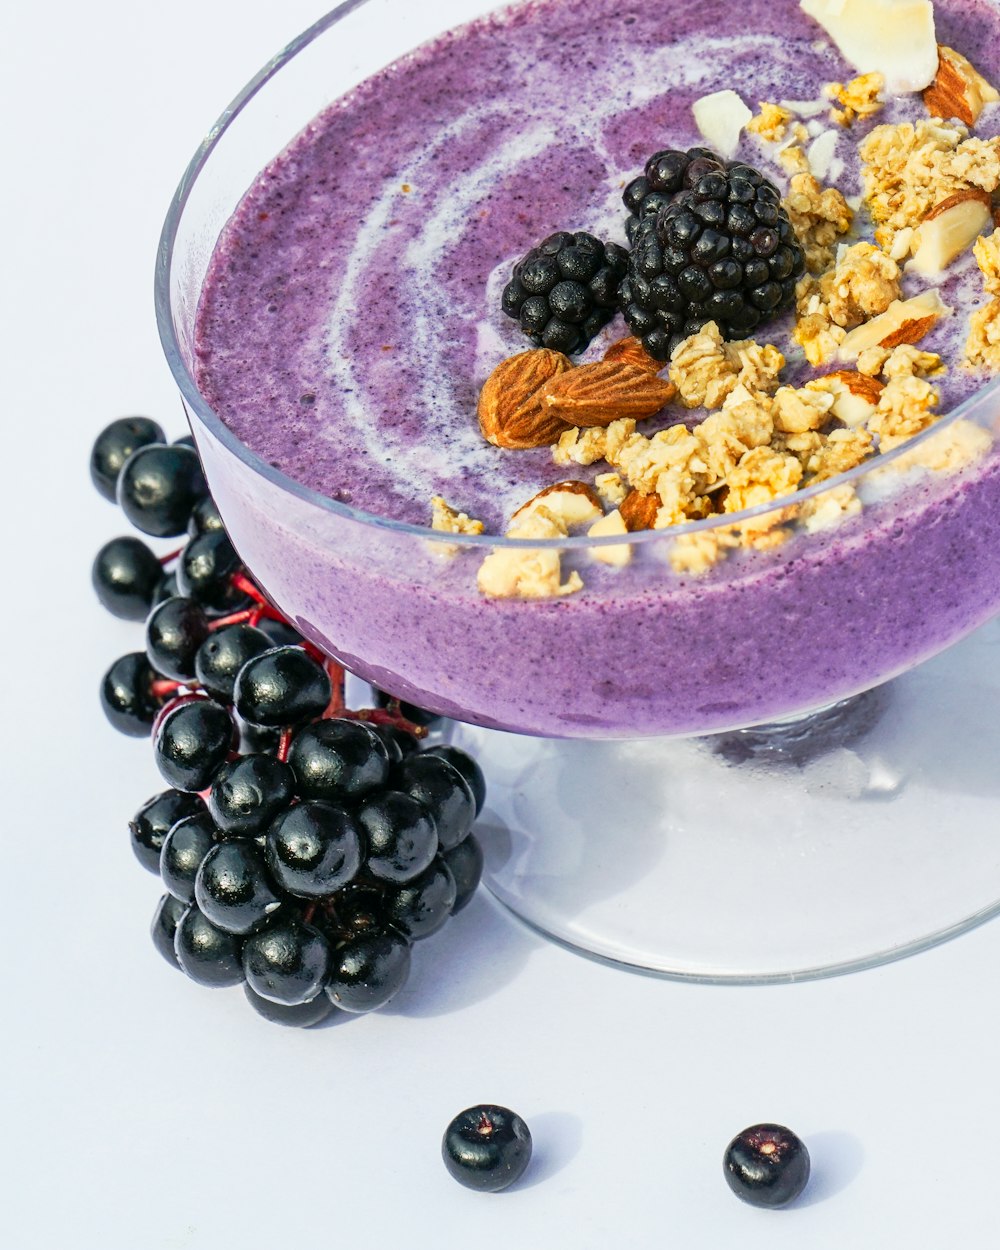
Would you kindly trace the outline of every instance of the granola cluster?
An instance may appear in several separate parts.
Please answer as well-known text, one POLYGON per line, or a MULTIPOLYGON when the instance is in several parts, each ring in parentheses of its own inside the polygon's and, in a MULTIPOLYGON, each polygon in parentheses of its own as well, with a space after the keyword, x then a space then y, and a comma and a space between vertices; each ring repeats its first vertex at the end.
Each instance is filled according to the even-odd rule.
POLYGON ((861 242, 845 250, 839 261, 819 278, 805 277, 799 285, 797 296, 798 321, 795 330, 795 338, 801 344, 810 363, 817 366, 829 360, 846 337, 846 332, 883 313, 900 295, 901 272, 896 262, 871 243, 861 242))
POLYGON ((834 102, 834 106, 830 111, 830 119, 845 128, 850 127, 856 119, 872 116, 884 107, 884 102, 880 97, 886 81, 881 73, 873 72, 857 77, 846 84, 838 83, 827 84, 825 95, 834 102))
POLYGON ((983 286, 986 294, 992 296, 991 300, 973 314, 966 349, 966 361, 971 367, 1000 371, 1000 229, 987 236, 981 236, 975 244, 974 252, 983 277, 983 286))

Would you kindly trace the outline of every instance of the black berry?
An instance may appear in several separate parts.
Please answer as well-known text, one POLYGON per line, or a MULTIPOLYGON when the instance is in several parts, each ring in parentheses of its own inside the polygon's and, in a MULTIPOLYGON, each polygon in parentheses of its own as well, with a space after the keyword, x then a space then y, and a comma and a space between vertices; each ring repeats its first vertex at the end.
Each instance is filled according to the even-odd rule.
POLYGON ((480 1105, 466 1110, 452 1120, 445 1133, 442 1143, 442 1154, 445 1165, 452 1177, 466 1187, 482 1192, 498 1192, 507 1188, 522 1176, 531 1158, 532 1142, 530 1131, 522 1118, 506 1108, 493 1105, 480 1105))
POLYGON ((257 994, 248 984, 244 984, 244 993, 248 1002, 255 1012, 270 1022, 288 1027, 309 1028, 324 1021, 336 1011, 335 1004, 324 994, 320 994, 310 1002, 293 1005, 276 1003, 257 994))
POLYGON ((376 931, 363 933, 340 944, 334 952, 326 992, 336 1006, 353 1013, 363 1013, 377 1009, 387 1004, 406 982, 410 971, 411 955, 408 940, 397 934, 376 931))
POLYGON ((229 712, 219 704, 204 697, 190 697, 177 701, 175 706, 164 711, 155 731, 154 752, 159 770, 168 784, 179 790, 198 792, 207 789, 226 760, 233 744, 234 732, 229 712))
POLYGON ((161 427, 149 418, 138 416, 119 418, 109 424, 96 439, 91 452, 90 465, 91 480, 101 495, 110 501, 115 501, 118 478, 124 464, 135 451, 148 445, 166 443, 166 437, 161 427))
POLYGON ((171 828, 181 820, 205 812, 205 804, 198 795, 169 789, 148 800, 139 810, 129 825, 133 850, 140 863, 149 871, 159 874, 162 845, 171 828))
POLYGON ((322 990, 327 979, 331 961, 331 952, 328 942, 318 929, 293 918, 285 921, 279 920, 263 932, 247 938, 243 948, 243 966, 247 982, 257 994, 269 1000, 287 1005, 295 1005, 313 1000, 322 990))
POLYGON ((288 765, 270 755, 246 755, 223 764, 213 782, 208 798, 208 809, 221 832, 229 837, 250 838, 264 832, 273 819, 290 803, 294 795, 294 776, 288 765))
POLYGON ((155 599, 163 578, 163 569, 158 559, 145 543, 134 537, 119 537, 111 540, 100 549, 92 567, 92 584, 102 605, 115 617, 125 620, 145 620, 155 599))
POLYGON ((194 657, 194 674, 197 680, 210 695, 223 702, 233 702, 236 677, 249 660, 273 647, 273 643, 262 630, 241 622, 212 631, 199 646, 194 657))
POLYGON ((437 831, 430 814, 424 806, 407 794, 395 791, 384 791, 368 799, 358 810, 357 818, 367 840, 368 852, 366 867, 372 875, 384 881, 400 883, 413 879, 431 864, 438 849, 437 831))
POLYGON ((196 451, 184 446, 166 446, 154 444, 135 451, 123 465, 117 482, 117 499, 129 521, 143 533, 161 537, 180 535, 185 532, 193 508, 209 493, 196 451))
POLYGON ((208 920, 223 931, 239 935, 259 932, 272 920, 282 906, 282 901, 270 882, 262 856, 255 846, 246 842, 232 841, 215 845, 201 863, 196 877, 194 893, 195 901, 208 920))
POLYGON ((274 879, 289 893, 306 898, 322 898, 332 894, 353 880, 359 871, 362 860, 362 835, 359 826, 350 813, 341 807, 321 801, 304 801, 280 814, 266 834, 266 860, 274 879))
POLYGON ((772 1124, 759 1124, 746 1129, 731 1141, 724 1155, 724 1173, 731 1191, 743 1201, 756 1206, 774 1208, 785 1206, 800 1195, 808 1182, 810 1171, 810 1158, 804 1143, 792 1132, 783 1126, 772 1124))
POLYGON ((361 722, 342 719, 326 719, 300 731, 292 742, 289 754, 289 763, 295 775, 298 794, 304 798, 336 801, 345 798, 356 798, 385 785, 389 774, 389 756, 385 743, 372 728, 361 722))
POLYGON ((160 874, 164 885, 172 896, 188 904, 195 901, 195 882, 201 864, 216 844, 216 831, 206 811, 179 820, 171 829, 164 840, 160 858, 160 874))
POLYGON ((422 753, 410 757, 396 768, 393 779, 394 786, 418 801, 431 813, 438 835, 439 847, 444 852, 458 845, 470 832, 476 816, 476 805, 471 789, 457 769, 445 759, 438 756, 422 753))
POLYGON ((456 883, 456 897, 452 909, 452 914, 457 914, 471 901, 481 880, 484 864, 484 857, 482 848, 475 834, 471 834, 456 847, 445 853, 443 857, 456 883))
POLYGON ((178 681, 187 682, 194 680, 196 673, 196 654, 209 635, 209 624, 202 607, 189 598, 176 595, 161 602, 152 611, 146 624, 146 650, 151 662, 159 672, 178 681))
POLYGON ((176 969, 180 968, 175 949, 175 938, 177 927, 189 905, 167 893, 162 896, 155 911, 151 925, 150 932, 154 946, 169 965, 176 969))
POLYGON ((234 703, 239 714, 250 723, 267 727, 285 727, 319 716, 329 704, 331 693, 330 679, 323 666, 298 647, 289 646, 270 649, 248 661, 238 675, 234 689, 234 703))
POLYGON ((175 954, 180 967, 192 979, 200 984, 213 987, 224 987, 240 984, 244 979, 241 957, 242 939, 212 925, 196 906, 192 905, 185 911, 178 924, 175 936, 175 954))
POLYGON ((210 530, 191 539, 179 557, 176 573, 180 593, 193 599, 210 611, 221 613, 231 611, 246 602, 246 595, 233 585, 233 578, 244 567, 224 530, 210 530))
POLYGON ((121 657, 113 663, 103 677, 100 690, 101 704, 109 721, 115 729, 124 734, 135 737, 148 737, 158 712, 166 699, 153 693, 153 685, 157 678, 144 652, 135 652, 121 657))
POLYGON ((431 936, 441 928, 453 911, 457 895, 457 888, 454 876, 444 859, 438 856, 426 870, 415 878, 389 892, 385 903, 389 922, 412 942, 431 936))
POLYGON ((473 757, 459 748, 449 745, 438 745, 428 749, 424 754, 442 758, 458 770, 471 789, 475 802, 476 817, 480 814, 485 803, 487 790, 485 777, 481 768, 473 757))

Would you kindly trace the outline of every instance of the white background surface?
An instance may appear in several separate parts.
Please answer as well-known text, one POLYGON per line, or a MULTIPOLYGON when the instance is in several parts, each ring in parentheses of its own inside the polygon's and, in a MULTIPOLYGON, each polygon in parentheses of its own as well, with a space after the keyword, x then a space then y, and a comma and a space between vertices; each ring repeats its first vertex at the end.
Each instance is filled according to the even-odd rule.
POLYGON ((591 964, 527 935, 482 898, 437 939, 419 949, 413 983, 386 1014, 304 1034, 277 1028, 252 1015, 238 991, 206 991, 167 969, 146 936, 158 886, 132 859, 125 822, 160 782, 145 744, 117 737, 103 722, 95 695, 100 673, 117 654, 140 646, 138 629, 103 616, 89 589, 89 562, 99 544, 125 527, 88 485, 87 452, 97 430, 121 413, 148 412, 180 435, 181 411, 157 344, 151 304, 152 263, 160 221, 179 174, 212 117, 271 53, 320 14, 310 0, 176 0, 156 6, 118 0, 72 4, 4 6, 2 234, 3 453, 2 794, 0 1245, 6 1250, 253 1250, 267 1246, 415 1247, 520 1246, 530 1250, 620 1250, 663 1246, 784 1250, 978 1247, 996 1244, 999 923, 917 958, 851 978, 781 988, 719 989, 658 982, 591 964), (514 1106, 533 1127, 537 1158, 523 1184, 504 1196, 478 1196, 456 1187, 440 1165, 439 1137, 454 1112, 486 1099, 514 1106), (808 1140, 815 1176, 804 1202, 782 1213, 757 1212, 733 1200, 721 1179, 721 1151, 734 1132, 761 1118, 787 1122, 808 1140))

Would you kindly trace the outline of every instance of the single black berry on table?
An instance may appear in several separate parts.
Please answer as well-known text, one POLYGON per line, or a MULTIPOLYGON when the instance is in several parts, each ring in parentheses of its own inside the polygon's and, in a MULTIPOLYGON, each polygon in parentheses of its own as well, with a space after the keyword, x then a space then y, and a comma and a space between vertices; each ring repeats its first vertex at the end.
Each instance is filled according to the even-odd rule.
POLYGON ((225 932, 242 935, 259 932, 274 918, 282 906, 282 899, 272 885, 261 853, 254 845, 239 840, 215 845, 201 863, 196 877, 194 895, 196 904, 210 922, 225 932))
POLYGON ((421 753, 409 757, 393 771, 393 786, 421 803, 431 814, 437 831, 439 846, 442 851, 447 851, 458 845, 470 832, 476 816, 476 806, 471 788, 458 770, 444 758, 426 753, 421 753))
POLYGON ((654 215, 641 219, 634 230, 627 274, 620 291, 622 309, 630 328, 654 358, 665 361, 680 341, 710 322, 717 322, 724 339, 742 338, 794 302, 796 282, 805 270, 805 257, 776 188, 758 171, 744 164, 727 164, 706 156, 691 163, 685 174, 685 187, 654 215))
POLYGON ((159 560, 148 546, 138 538, 130 536, 112 539, 99 550, 92 567, 92 584, 100 602, 115 617, 125 620, 145 620, 155 599, 163 578, 163 570, 159 560))
POLYGON ((441 744, 430 748, 423 754, 442 758, 458 770, 471 789, 475 801, 476 817, 480 814, 485 803, 487 790, 485 777, 479 764, 466 752, 454 746, 441 744))
POLYGON ((444 854, 443 858, 452 874, 456 884, 456 897, 452 907, 452 915, 461 911, 473 898, 481 879, 484 865, 484 854, 481 846, 474 834, 470 834, 456 847, 444 854))
POLYGON ((113 421, 99 434, 93 446, 90 461, 90 471, 92 482, 101 495, 110 501, 115 502, 118 478, 124 464, 135 451, 142 447, 166 442, 166 437, 161 427, 149 418, 138 416, 129 416, 113 421))
POLYGON ((247 938, 243 948, 243 966, 247 982, 258 995, 275 1002, 291 1005, 312 1001, 322 990, 327 979, 331 962, 331 951, 328 941, 318 929, 295 918, 279 920, 263 932, 247 938))
POLYGON ((162 846, 160 858, 160 873, 163 884, 172 896, 188 904, 195 901, 195 883, 200 866, 216 844, 216 830, 207 812, 203 811, 179 820, 169 831, 162 846))
POLYGON ((774 1124, 759 1124, 744 1130, 731 1141, 724 1155, 724 1173, 731 1191, 743 1201, 756 1206, 774 1208, 785 1206, 800 1195, 808 1182, 810 1171, 810 1156, 804 1144, 790 1129, 774 1124))
POLYGON ((232 611, 248 602, 245 593, 233 584, 233 577, 243 569, 242 563, 225 532, 221 530, 211 530, 190 539, 179 558, 176 573, 180 593, 193 599, 210 611, 221 613, 232 611))
POLYGON ((457 896, 456 881, 445 860, 439 855, 426 870, 415 878, 388 892, 385 905, 389 922, 411 941, 423 939, 438 931, 452 914, 457 896))
POLYGON ((366 865, 372 875, 384 881, 399 883, 411 880, 429 867, 438 849, 438 835, 431 815, 423 805, 409 795, 398 791, 383 791, 369 798, 358 808, 357 819, 366 839, 368 851, 366 865))
POLYGON ((517 263, 502 296, 502 309, 506 315, 518 321, 523 332, 538 346, 569 354, 582 352, 617 312, 619 286, 626 273, 627 251, 615 243, 604 243, 587 232, 559 232, 546 239, 517 263))
POLYGON ((150 614, 146 626, 146 650, 151 662, 159 672, 178 681, 191 682, 196 676, 196 654, 209 635, 209 622, 202 607, 189 598, 176 596, 167 599, 157 605, 150 614))
POLYGON ((319 716, 328 706, 331 696, 330 678, 323 666, 298 647, 287 646, 270 649, 248 661, 238 675, 234 689, 235 708, 243 718, 250 723, 267 727, 285 727, 319 716))
POLYGON ((532 1140, 528 1127, 522 1118, 506 1108, 493 1105, 480 1105, 466 1110, 452 1120, 445 1133, 442 1143, 442 1154, 445 1165, 452 1177, 466 1187, 482 1192, 498 1192, 507 1188, 522 1176, 531 1158, 532 1140))
POLYGON ((274 644, 262 630, 244 622, 220 628, 209 633, 196 651, 194 659, 194 674, 197 680, 210 695, 223 702, 233 702, 236 677, 243 666, 251 659, 272 648, 274 644))
POLYGON ((160 870, 160 857, 163 843, 171 828, 182 820, 205 812, 205 804, 198 795, 169 789, 148 800, 139 810, 129 825, 132 847, 137 859, 147 870, 158 874, 160 870))
POLYGON ((289 1027, 308 1028, 327 1020, 336 1010, 335 1004, 324 994, 320 994, 310 1002, 292 1005, 276 1003, 257 994, 248 984, 244 984, 244 993, 248 1002, 255 1012, 270 1022, 289 1027))
POLYGON ((271 874, 281 887, 291 894, 305 898, 322 898, 331 895, 353 881, 361 867, 363 851, 361 829, 350 812, 339 806, 321 801, 303 801, 278 815, 266 834, 266 857, 271 874))
POLYGON ((194 696, 174 701, 176 705, 165 710, 158 721, 154 739, 155 759, 161 773, 168 784, 179 790, 197 792, 207 789, 228 757, 234 741, 234 727, 228 709, 208 698, 194 696))
POLYGON ((385 785, 389 775, 389 756, 385 743, 374 729, 361 722, 342 719, 327 719, 301 730, 292 741, 288 761, 295 775, 297 792, 303 798, 335 801, 346 798, 357 798, 385 785))
POLYGON ((175 936, 175 954, 180 967, 191 979, 206 986, 223 987, 241 984, 244 979, 241 957, 242 939, 213 926, 196 906, 192 905, 185 911, 178 924, 175 936))
POLYGON ((133 453, 122 467, 117 486, 117 499, 128 520, 141 532, 160 537, 176 536, 185 533, 192 510, 209 493, 197 453, 186 446, 166 446, 154 444, 140 449, 133 453))
POLYGON ((378 1009, 386 1005, 404 985, 410 973, 411 955, 408 939, 399 934, 390 932, 368 931, 340 943, 334 951, 325 992, 336 1006, 346 1011, 359 1014, 378 1009))
POLYGON ((115 729, 124 734, 135 737, 148 737, 158 712, 168 697, 155 694, 154 685, 158 678, 144 652, 134 652, 121 657, 112 664, 102 679, 100 694, 102 707, 109 721, 115 729))
POLYGON ((269 754, 243 756, 223 764, 213 782, 208 798, 208 809, 221 832, 228 837, 250 838, 264 832, 273 819, 291 802, 294 796, 294 774, 287 764, 269 754))
POLYGON ((164 959, 175 969, 180 968, 175 949, 175 937, 177 928, 189 905, 168 893, 162 896, 155 911, 151 925, 150 932, 154 946, 164 959))

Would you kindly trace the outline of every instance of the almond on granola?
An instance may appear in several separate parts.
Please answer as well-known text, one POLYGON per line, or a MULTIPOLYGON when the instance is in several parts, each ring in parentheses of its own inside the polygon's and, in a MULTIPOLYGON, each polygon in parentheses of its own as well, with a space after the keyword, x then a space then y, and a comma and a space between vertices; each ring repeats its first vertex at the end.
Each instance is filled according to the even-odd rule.
POLYGON ((967 58, 948 46, 938 45, 939 65, 934 82, 921 93, 924 104, 931 116, 943 119, 956 118, 970 128, 976 124, 986 104, 1000 100, 1000 93, 978 72, 967 58))

